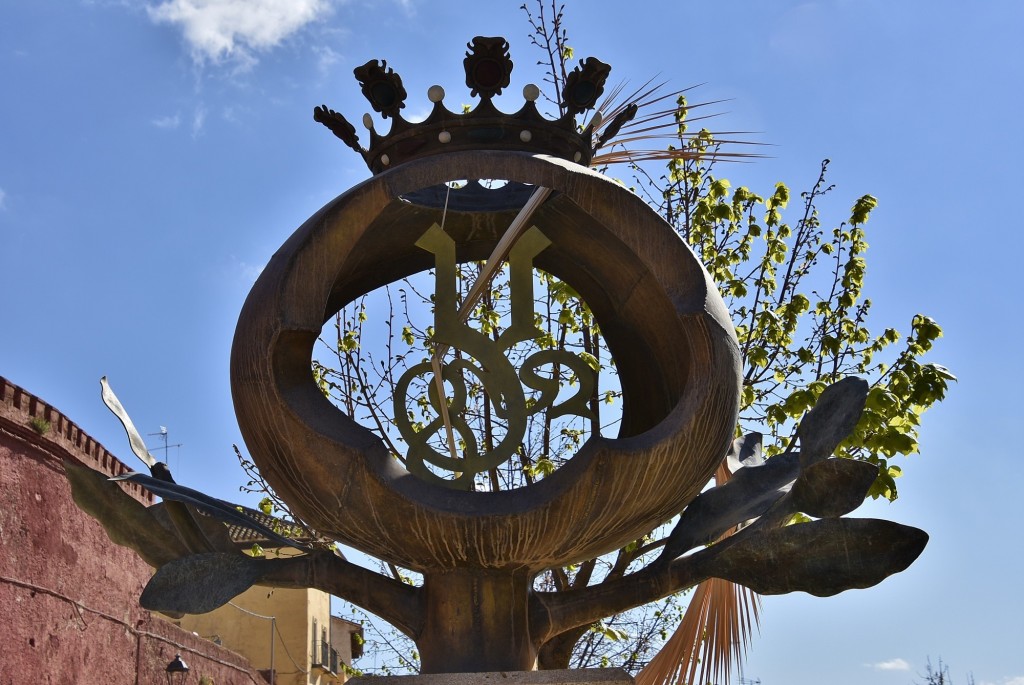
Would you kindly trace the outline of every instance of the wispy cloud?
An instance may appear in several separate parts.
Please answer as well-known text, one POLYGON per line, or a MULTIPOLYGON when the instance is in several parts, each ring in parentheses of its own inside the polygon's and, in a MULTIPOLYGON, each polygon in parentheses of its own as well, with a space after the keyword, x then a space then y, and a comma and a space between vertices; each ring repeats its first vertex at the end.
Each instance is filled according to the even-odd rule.
POLYGON ((153 22, 170 24, 180 29, 190 49, 194 61, 198 64, 232 62, 240 69, 249 68, 258 61, 254 53, 271 49, 309 24, 326 16, 332 6, 329 0, 166 0, 146 9, 153 22))
POLYGON ((317 57, 317 63, 318 69, 321 74, 325 74, 331 70, 333 66, 341 60, 341 55, 337 52, 329 47, 325 46, 317 46, 312 48, 314 53, 317 57))
POLYGON ((255 282, 262 272, 266 264, 253 264, 240 260, 236 256, 232 256, 233 265, 234 269, 242 281, 249 285, 255 282))
POLYGON ((207 109, 204 104, 199 103, 194 110, 191 129, 191 132, 193 139, 197 138, 202 132, 205 122, 207 114, 207 109))
POLYGON ((896 658, 872 664, 871 667, 877 670, 890 671, 909 671, 911 667, 907 661, 901 658, 896 658))
POLYGON ((1024 685, 1024 675, 1021 675, 1013 677, 1007 677, 997 682, 989 681, 983 681, 978 685, 1024 685))
POLYGON ((6 192, 0 187, 0 210, 6 209, 5 201, 6 199, 6 192))
POLYGON ((417 107, 402 114, 403 118, 412 123, 419 123, 427 119, 433 110, 429 103, 426 104, 420 103, 417 107))
POLYGON ((177 129, 180 125, 180 117, 177 113, 172 116, 165 116, 154 119, 151 122, 153 126, 162 129, 177 129))

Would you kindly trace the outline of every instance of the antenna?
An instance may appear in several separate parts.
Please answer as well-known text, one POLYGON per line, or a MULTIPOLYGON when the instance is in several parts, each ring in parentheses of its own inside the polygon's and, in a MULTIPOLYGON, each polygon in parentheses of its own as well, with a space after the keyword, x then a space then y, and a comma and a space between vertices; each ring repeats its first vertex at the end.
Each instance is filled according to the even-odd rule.
POLYGON ((169 432, 166 426, 159 426, 159 432, 146 434, 150 436, 160 436, 163 443, 162 447, 156 448, 158 450, 162 449, 164 452, 164 457, 163 461, 170 467, 169 460, 169 448, 172 447, 179 448, 183 446, 181 443, 169 444, 169 432))

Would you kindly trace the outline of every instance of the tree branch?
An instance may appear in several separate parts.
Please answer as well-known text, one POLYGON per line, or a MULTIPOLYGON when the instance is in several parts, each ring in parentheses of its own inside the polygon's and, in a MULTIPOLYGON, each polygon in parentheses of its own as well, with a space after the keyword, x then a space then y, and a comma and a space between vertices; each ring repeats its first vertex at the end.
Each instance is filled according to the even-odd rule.
MULTIPOLYGON (((650 566, 634 574, 583 589, 556 593, 536 593, 531 613, 531 624, 541 642, 568 630, 676 593, 711 577, 720 578, 746 586, 760 594, 780 594, 801 591, 820 596, 830 596, 848 589, 869 587, 908 567, 923 550, 929 537, 923 531, 887 521, 868 519, 827 518, 792 526, 776 527, 780 522, 770 512, 759 522, 722 541, 664 567, 650 566)), ((828 471, 817 474, 828 480, 828 471)))
POLYGON ((590 624, 603 618, 662 598, 692 586, 709 577, 701 558, 715 548, 676 560, 672 565, 658 567, 649 566, 635 573, 593 586, 554 593, 538 592, 534 594, 535 600, 531 609, 531 625, 540 629, 535 638, 542 643, 573 628, 590 624))
POLYGON ((414 639, 420 634, 423 624, 423 601, 421 589, 386 577, 377 573, 343 560, 330 552, 321 552, 310 555, 264 560, 267 569, 257 584, 279 587, 298 588, 313 587, 351 602, 389 622, 405 634, 414 639))

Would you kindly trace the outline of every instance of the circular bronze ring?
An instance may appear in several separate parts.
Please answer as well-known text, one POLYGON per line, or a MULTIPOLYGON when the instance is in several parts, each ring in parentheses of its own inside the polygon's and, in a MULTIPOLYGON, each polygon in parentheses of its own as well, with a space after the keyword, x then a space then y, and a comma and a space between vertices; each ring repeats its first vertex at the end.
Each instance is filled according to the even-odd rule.
MULTIPOLYGON (((589 558, 624 545, 677 514, 705 485, 724 455, 734 431, 741 379, 738 348, 727 310, 701 264, 675 232, 637 196, 605 177, 567 161, 515 152, 473 151, 421 159, 379 174, 333 200, 295 232, 269 262, 246 301, 236 330, 231 359, 232 390, 240 428, 254 461, 273 488, 310 526, 364 551, 414 570, 466 567, 541 569, 589 558), (413 244, 432 223, 440 223, 441 210, 409 202, 402 196, 454 179, 501 179, 545 186, 557 191, 531 219, 553 243, 535 259, 535 265, 568 281, 591 307, 616 361, 624 394, 622 428, 618 439, 592 438, 562 468, 534 485, 499 493, 457 491, 426 482, 408 473, 387 451, 381 440, 329 403, 315 384, 310 367, 313 347, 325 321, 352 299, 379 286, 431 267, 433 257, 413 244)), ((456 240, 459 259, 484 259, 516 212, 448 212, 444 229, 456 240)))

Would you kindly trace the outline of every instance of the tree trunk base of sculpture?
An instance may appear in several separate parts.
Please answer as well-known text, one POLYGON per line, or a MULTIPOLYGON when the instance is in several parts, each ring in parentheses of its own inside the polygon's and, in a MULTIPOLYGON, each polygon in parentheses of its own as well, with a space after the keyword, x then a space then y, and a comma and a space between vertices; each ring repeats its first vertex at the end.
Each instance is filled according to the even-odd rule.
POLYGON ((533 575, 525 569, 510 570, 453 569, 424 574, 425 611, 422 633, 415 638, 421 661, 421 671, 426 674, 496 672, 527 672, 537 667, 537 649, 530 638, 529 617, 529 596, 533 575))

